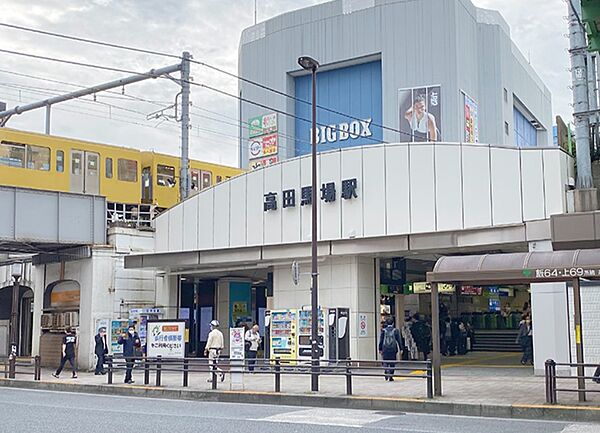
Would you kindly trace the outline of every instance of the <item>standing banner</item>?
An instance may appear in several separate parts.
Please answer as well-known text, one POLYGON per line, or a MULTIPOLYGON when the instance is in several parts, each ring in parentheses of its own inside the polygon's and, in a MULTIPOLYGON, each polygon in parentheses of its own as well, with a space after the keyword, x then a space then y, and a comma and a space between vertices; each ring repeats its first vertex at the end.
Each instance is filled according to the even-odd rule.
POLYGON ((186 329, 184 320, 148 320, 147 345, 147 357, 154 357, 160 356, 163 358, 185 358, 185 333, 186 329))
POLYGON ((441 107, 442 101, 441 96, 441 86, 435 85, 413 88, 399 89, 399 116, 400 142, 434 142, 442 140, 441 117, 441 107))
POLYGON ((460 91, 463 97, 464 117, 464 142, 469 143, 479 143, 478 130, 478 106, 477 102, 464 92, 460 91))
POLYGON ((245 347, 244 340, 245 328, 230 328, 230 359, 235 360, 244 360, 245 356, 245 347))

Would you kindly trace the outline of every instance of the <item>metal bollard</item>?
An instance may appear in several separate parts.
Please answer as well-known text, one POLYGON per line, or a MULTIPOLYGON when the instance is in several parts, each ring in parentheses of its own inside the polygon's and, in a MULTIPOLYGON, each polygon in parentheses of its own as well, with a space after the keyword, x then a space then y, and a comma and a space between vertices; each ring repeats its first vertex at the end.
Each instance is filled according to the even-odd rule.
POLYGON ((161 358, 160 354, 157 358, 156 365, 156 386, 159 387, 161 386, 162 364, 161 358))
POLYGON ((106 358, 106 363, 108 367, 108 372, 107 376, 108 384, 113 384, 113 357, 112 355, 108 355, 106 358))
POLYGON ((556 376, 556 362, 552 360, 550 367, 550 379, 551 391, 552 391, 551 395, 552 399, 551 400, 551 404, 557 404, 557 397, 556 376))
POLYGON ((431 362, 428 362, 427 367, 427 398, 431 400, 434 396, 433 387, 433 383, 432 366, 431 362))
POLYGON ((9 378, 11 379, 15 379, 16 375, 16 357, 12 355, 9 358, 9 378))
POLYGON ((278 357, 275 361, 275 392, 281 392, 281 373, 280 375, 281 367, 280 360, 278 357))
POLYGON ((150 381, 150 363, 146 357, 144 360, 144 385, 148 385, 150 381))
POLYGON ((552 402, 552 391, 551 387, 550 366, 552 360, 549 359, 545 361, 545 387, 546 403, 551 404, 552 402))
POLYGON ((41 357, 37 354, 34 358, 34 380, 36 381, 40 381, 41 379, 41 357))
POLYGON ((189 361, 188 359, 184 359, 183 364, 183 387, 188 387, 188 375, 189 361))
POLYGON ((351 396, 353 392, 352 387, 352 380, 351 365, 351 361, 347 359, 346 364, 346 394, 351 396))
POLYGON ((212 390, 216 390, 217 388, 217 376, 216 363, 212 366, 211 367, 211 374, 212 386, 212 390))

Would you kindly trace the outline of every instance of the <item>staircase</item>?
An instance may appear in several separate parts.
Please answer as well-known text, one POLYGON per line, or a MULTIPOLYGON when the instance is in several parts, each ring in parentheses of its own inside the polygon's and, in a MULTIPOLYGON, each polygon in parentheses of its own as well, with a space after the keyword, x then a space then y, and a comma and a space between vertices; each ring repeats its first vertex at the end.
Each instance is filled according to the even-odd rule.
POLYGON ((475 340, 472 346, 472 351, 504 352, 521 352, 521 346, 515 342, 518 334, 518 330, 475 330, 475 340))

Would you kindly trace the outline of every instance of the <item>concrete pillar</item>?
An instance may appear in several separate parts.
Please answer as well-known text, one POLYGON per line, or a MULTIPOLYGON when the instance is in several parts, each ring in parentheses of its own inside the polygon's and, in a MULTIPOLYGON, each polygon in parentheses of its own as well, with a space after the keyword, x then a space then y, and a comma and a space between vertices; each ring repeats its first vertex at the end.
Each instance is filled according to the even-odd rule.
MULTIPOLYGON (((531 300, 533 331, 535 375, 544 375, 544 364, 547 359, 552 359, 558 362, 569 362, 569 333, 568 310, 566 283, 532 283, 531 288, 531 300)), ((529 251, 552 251, 551 241, 538 241, 529 243, 529 251)))

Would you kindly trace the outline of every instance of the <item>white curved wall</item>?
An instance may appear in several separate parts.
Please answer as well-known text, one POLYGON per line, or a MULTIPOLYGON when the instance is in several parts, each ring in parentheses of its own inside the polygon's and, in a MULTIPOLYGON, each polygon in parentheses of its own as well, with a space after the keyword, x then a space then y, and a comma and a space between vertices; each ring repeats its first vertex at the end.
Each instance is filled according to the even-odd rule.
MULTIPOLYGON (((497 146, 439 143, 435 144, 390 144, 346 149, 323 153, 318 156, 318 182, 335 182, 337 195, 334 203, 319 202, 319 235, 321 240, 328 240, 461 230, 515 224, 547 218, 551 215, 566 212, 565 186, 573 172, 573 160, 558 148, 540 148, 522 149, 497 146), (341 180, 357 178, 357 198, 348 201, 341 198, 341 180)), ((309 156, 287 160, 279 164, 245 174, 203 191, 159 216, 156 221, 156 252, 215 249, 302 242, 310 240, 310 206, 300 207, 300 187, 310 185, 311 168, 309 156), (296 189, 296 207, 283 209, 281 192, 286 189, 296 189), (269 192, 278 192, 278 210, 264 212, 264 195, 269 192)))

